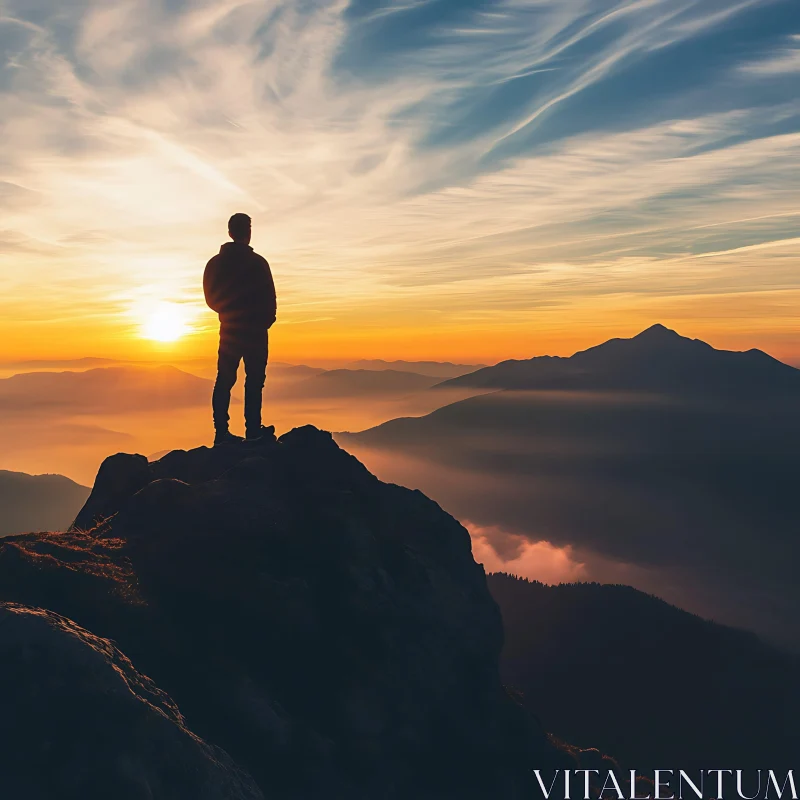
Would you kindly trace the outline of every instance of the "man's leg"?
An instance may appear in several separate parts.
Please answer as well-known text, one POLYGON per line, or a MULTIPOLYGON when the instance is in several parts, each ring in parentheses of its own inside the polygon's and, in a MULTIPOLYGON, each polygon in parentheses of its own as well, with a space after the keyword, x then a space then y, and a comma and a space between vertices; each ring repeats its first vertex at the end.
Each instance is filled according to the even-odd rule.
POLYGON ((221 332, 218 357, 217 376, 213 391, 212 402, 214 426, 217 434, 228 432, 229 420, 229 410, 231 398, 231 392, 236 382, 238 369, 241 358, 241 353, 235 340, 221 332))
POLYGON ((246 378, 245 383, 245 417, 246 429, 249 436, 256 436, 260 435, 262 423, 262 397, 265 381, 268 356, 268 333, 262 330, 253 333, 244 353, 244 362, 246 378))

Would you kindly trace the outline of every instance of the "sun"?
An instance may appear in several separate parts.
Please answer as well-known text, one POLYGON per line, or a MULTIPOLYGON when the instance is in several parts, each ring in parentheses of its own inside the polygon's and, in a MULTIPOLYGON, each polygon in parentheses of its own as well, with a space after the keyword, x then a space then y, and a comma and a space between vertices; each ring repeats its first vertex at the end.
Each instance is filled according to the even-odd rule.
POLYGON ((188 327, 184 310, 178 304, 162 301, 148 311, 142 327, 142 334, 144 338, 160 342, 175 342, 188 332, 188 327))

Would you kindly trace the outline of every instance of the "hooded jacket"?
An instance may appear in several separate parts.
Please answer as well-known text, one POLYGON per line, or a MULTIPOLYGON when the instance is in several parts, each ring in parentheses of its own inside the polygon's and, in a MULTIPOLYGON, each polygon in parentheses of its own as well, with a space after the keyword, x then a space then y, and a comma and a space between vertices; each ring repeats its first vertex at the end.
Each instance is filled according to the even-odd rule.
POLYGON ((277 309, 275 286, 268 262, 248 245, 230 241, 222 246, 220 252, 209 261, 204 272, 203 285, 206 302, 211 309, 218 313, 222 328, 268 328, 275 322, 277 309))

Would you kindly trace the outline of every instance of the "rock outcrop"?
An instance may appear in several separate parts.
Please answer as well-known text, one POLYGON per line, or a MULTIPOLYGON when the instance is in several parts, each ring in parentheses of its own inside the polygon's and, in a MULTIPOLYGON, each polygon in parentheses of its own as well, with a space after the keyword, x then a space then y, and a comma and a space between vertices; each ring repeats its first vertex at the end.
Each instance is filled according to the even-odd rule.
MULTIPOLYGON (((224 750, 252 774, 265 797, 374 799, 528 798, 535 789, 530 769, 575 766, 572 755, 555 747, 536 722, 507 695, 497 674, 503 627, 481 567, 473 561, 468 531, 421 493, 382 483, 322 432, 308 426, 257 445, 172 452, 153 464, 138 456, 117 455, 104 462, 91 496, 68 533, 16 535, 0 542, 0 600, 49 609, 116 643, 137 667, 178 703, 191 731, 224 750)), ((181 730, 184 724, 171 704, 164 720, 181 730)), ((203 797, 199 794, 156 794, 152 797, 203 797)))
POLYGON ((3 797, 31 800, 88 800, 168 798, 196 798, 200 800, 259 800, 264 798, 252 779, 222 751, 205 743, 188 729, 175 704, 146 677, 137 672, 129 660, 112 645, 53 612, 0 603, 0 704, 3 716, 0 740, 0 771, 3 797))

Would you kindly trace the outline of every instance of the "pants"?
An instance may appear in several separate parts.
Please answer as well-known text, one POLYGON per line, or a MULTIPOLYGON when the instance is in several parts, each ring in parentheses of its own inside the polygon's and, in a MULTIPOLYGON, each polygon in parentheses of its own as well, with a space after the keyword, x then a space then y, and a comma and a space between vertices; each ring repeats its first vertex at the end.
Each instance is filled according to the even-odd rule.
POLYGON ((248 329, 237 328, 232 330, 221 326, 217 373, 212 400, 214 426, 217 432, 224 432, 228 430, 231 392, 236 382, 239 364, 243 359, 245 370, 245 386, 244 409, 246 428, 248 432, 256 433, 260 430, 262 423, 262 394, 265 381, 268 356, 268 333, 264 328, 248 329))

